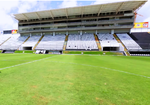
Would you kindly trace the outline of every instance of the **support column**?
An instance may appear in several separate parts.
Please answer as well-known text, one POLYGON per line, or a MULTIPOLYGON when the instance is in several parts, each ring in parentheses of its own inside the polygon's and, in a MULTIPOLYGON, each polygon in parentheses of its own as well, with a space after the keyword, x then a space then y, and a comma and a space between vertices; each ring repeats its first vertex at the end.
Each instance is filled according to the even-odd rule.
POLYGON ((80 35, 82 35, 82 31, 80 31, 80 35))
POLYGON ((114 34, 114 30, 111 30, 111 34, 114 34))
POLYGON ((66 35, 68 35, 68 31, 67 30, 66 35))
POLYGON ((97 36, 97 29, 95 33, 97 36))
POLYGON ((41 37, 43 35, 41 32, 41 37))
POLYGON ((132 30, 131 28, 130 31, 130 35, 132 31, 132 30))
POLYGON ((55 32, 53 32, 53 36, 55 36, 55 32))
POLYGON ((32 36, 31 32, 30 34, 30 38, 32 36))

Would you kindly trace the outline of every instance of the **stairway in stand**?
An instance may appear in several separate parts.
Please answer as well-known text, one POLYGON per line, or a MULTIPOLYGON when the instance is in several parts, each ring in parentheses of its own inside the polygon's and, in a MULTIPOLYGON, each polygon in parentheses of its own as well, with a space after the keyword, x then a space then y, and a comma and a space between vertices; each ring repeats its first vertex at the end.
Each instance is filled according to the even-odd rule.
POLYGON ((31 37, 29 36, 23 43, 23 44, 28 41, 28 39, 31 37))
POLYGON ((66 49, 68 39, 69 35, 66 35, 65 42, 64 41, 63 51, 67 50, 66 49))
POLYGON ((97 44, 99 51, 102 51, 102 49, 97 35, 95 34, 94 33, 95 40, 97 44))
POLYGON ((10 39, 12 37, 10 37, 2 43, 1 42, 0 47, 2 45, 10 39))
POLYGON ((43 39, 44 35, 41 36, 41 37, 34 47, 33 50, 35 50, 35 49, 42 39, 43 39))
POLYGON ((116 34, 113 35, 119 44, 120 42, 124 48, 124 52, 125 52, 127 56, 130 56, 130 54, 125 46, 116 34))
MULTIPOLYGON (((29 36, 22 44, 23 44, 28 41, 28 39, 31 37, 29 36)), ((20 48, 16 49, 19 50, 19 49, 20 48)))

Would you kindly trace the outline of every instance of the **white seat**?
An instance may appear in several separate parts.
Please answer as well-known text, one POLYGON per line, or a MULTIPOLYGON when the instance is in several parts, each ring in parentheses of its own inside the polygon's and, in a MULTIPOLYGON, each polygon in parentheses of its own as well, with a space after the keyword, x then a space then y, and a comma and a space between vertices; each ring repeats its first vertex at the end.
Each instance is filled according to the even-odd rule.
POLYGON ((54 36, 50 35, 45 35, 36 48, 37 49, 53 50, 63 50, 63 47, 65 39, 65 35, 58 35, 54 36))
POLYGON ((32 47, 33 48, 37 43, 41 37, 42 36, 36 35, 32 35, 34 36, 30 36, 30 38, 21 46, 24 47, 32 47))
POLYGON ((93 34, 89 34, 79 35, 73 34, 75 35, 71 34, 73 35, 69 35, 66 49, 73 49, 71 50, 75 49, 86 50, 91 50, 98 49, 95 39, 93 34))
POLYGON ((29 36, 22 36, 16 35, 12 35, 10 39, 4 43, 1 47, 3 50, 17 50, 23 43, 28 37, 29 36))
POLYGON ((97 35, 101 44, 102 48, 105 47, 120 47, 120 45, 116 40, 112 34, 99 34, 97 35))
POLYGON ((131 37, 127 34, 117 34, 117 35, 122 42, 126 47, 128 50, 142 50, 142 49, 131 37))

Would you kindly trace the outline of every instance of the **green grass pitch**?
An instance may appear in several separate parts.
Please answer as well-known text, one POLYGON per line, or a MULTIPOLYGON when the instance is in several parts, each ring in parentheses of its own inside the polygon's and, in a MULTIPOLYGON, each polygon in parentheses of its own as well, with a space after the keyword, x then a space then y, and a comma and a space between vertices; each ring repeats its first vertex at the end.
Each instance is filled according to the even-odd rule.
POLYGON ((0 54, 0 105, 149 105, 150 103, 150 57, 136 57, 114 56, 108 56, 74 55, 47 55, 25 54, 0 54))

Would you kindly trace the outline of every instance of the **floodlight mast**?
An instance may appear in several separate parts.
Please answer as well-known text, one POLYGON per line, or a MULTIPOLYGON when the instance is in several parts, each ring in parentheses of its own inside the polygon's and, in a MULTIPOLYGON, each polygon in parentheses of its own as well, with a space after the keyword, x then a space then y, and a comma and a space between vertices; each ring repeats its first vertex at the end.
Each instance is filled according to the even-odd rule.
POLYGON ((139 14, 136 12, 134 12, 135 16, 134 23, 136 23, 137 16, 145 17, 143 15, 139 14))
MULTIPOLYGON (((137 12, 145 3, 142 4, 140 7, 139 6, 138 7, 134 9, 134 15, 135 15, 134 23, 136 23, 137 16, 141 16, 144 17, 143 15, 139 14, 137 12), (139 8, 138 8, 139 7, 139 8)), ((148 0, 140 0, 140 1, 144 1, 147 2, 148 0)), ((135 0, 135 1, 139 1, 139 0, 135 0)))

